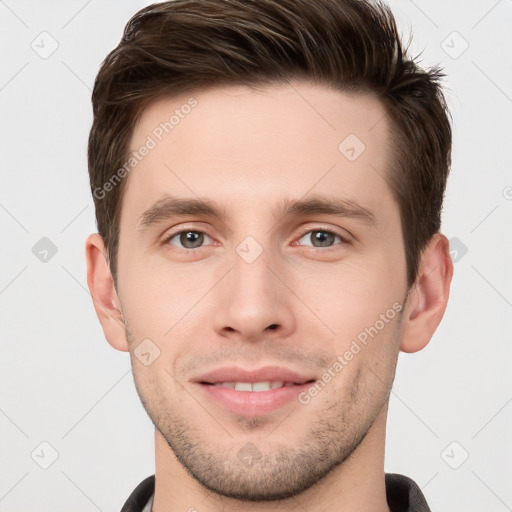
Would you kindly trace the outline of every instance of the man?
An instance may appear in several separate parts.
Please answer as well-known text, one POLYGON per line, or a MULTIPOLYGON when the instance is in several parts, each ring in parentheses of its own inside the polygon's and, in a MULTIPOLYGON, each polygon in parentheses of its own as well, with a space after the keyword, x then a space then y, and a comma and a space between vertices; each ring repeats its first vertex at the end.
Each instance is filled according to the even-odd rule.
POLYGON ((383 473, 387 408, 399 351, 416 352, 427 345, 445 312, 453 270, 446 237, 440 233, 440 215, 451 155, 451 130, 437 68, 424 71, 408 58, 400 42, 392 14, 385 5, 357 0, 177 0, 143 8, 129 21, 119 46, 106 57, 96 79, 93 96, 94 119, 89 141, 89 169, 99 232, 87 239, 88 285, 107 340, 117 350, 129 351, 137 392, 155 427, 155 472, 136 488, 121 511, 375 511, 429 511, 426 500, 415 482, 405 476, 383 473))

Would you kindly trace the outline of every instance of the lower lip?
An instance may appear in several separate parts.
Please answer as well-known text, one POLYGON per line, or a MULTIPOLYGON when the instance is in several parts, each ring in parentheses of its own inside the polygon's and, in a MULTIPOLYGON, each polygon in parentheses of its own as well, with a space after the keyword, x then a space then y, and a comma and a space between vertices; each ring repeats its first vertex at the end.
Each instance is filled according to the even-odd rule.
POLYGON ((225 409, 235 414, 249 416, 257 416, 269 413, 281 407, 297 398, 300 393, 306 390, 315 383, 310 381, 309 383, 301 384, 263 391, 256 392, 252 391, 238 391, 231 388, 206 384, 197 383, 209 397, 213 399, 225 409))

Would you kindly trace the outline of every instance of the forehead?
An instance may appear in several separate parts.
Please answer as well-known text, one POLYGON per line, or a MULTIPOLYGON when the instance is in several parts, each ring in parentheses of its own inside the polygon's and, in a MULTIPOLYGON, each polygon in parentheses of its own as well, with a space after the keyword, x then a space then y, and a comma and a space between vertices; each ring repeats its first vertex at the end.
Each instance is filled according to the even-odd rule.
POLYGON ((136 126, 130 142, 130 152, 144 153, 130 171, 123 201, 141 211, 166 194, 208 197, 240 207, 266 199, 277 203, 284 197, 302 197, 310 191, 335 193, 348 198, 359 198, 369 206, 377 200, 381 203, 392 198, 385 176, 389 165, 389 125, 384 106, 372 94, 348 93, 313 84, 296 82, 290 84, 269 86, 259 90, 238 86, 220 87, 156 101, 147 108, 136 126))

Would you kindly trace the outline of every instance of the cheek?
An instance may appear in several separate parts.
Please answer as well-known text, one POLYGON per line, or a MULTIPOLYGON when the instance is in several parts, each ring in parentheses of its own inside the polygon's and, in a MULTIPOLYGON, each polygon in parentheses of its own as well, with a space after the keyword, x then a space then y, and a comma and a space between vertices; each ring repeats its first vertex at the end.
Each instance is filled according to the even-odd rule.
POLYGON ((343 345, 378 322, 378 327, 382 327, 381 315, 385 316, 384 320, 386 325, 396 316, 396 311, 404 295, 405 281, 396 277, 398 271, 395 264, 384 257, 372 257, 366 256, 333 264, 315 265, 306 262, 302 267, 296 267, 288 277, 291 287, 309 309, 313 311, 331 329, 331 333, 341 344, 339 348, 341 350, 343 345))
POLYGON ((335 396, 343 396, 347 393, 358 394, 357 387, 367 385, 380 390, 379 397, 384 396, 393 376, 399 345, 399 320, 402 307, 400 283, 387 272, 376 262, 365 267, 358 265, 345 265, 339 273, 326 270, 325 274, 317 271, 315 278, 302 281, 302 293, 310 295, 303 295, 321 319, 332 331, 324 346, 332 356, 330 371, 335 377, 326 375, 326 379, 332 378, 333 384, 331 389, 335 396))
POLYGON ((194 318, 208 307, 209 302, 208 291, 212 289, 217 281, 215 269, 174 263, 165 263, 157 267, 135 258, 131 261, 125 260, 125 264, 120 273, 120 288, 123 311, 129 320, 134 333, 139 337, 148 337, 160 340, 164 343, 191 329, 194 318))
POLYGON ((381 403, 389 393, 394 377, 399 348, 398 342, 400 329, 397 315, 386 324, 378 322, 361 329, 357 328, 352 331, 358 334, 351 335, 344 332, 340 333, 332 345, 333 357, 330 367, 324 373, 321 380, 331 382, 328 386, 330 390, 324 397, 333 402, 333 406, 338 403, 355 403, 359 410, 368 406, 372 410, 371 404, 381 403))

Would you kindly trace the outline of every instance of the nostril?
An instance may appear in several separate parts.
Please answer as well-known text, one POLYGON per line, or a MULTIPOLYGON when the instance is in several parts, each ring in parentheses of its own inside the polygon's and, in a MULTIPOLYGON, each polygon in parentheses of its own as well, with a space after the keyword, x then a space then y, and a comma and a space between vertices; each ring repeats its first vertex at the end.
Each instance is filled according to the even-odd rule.
POLYGON ((278 328, 278 324, 273 324, 269 326, 268 329, 270 329, 274 330, 278 328))

